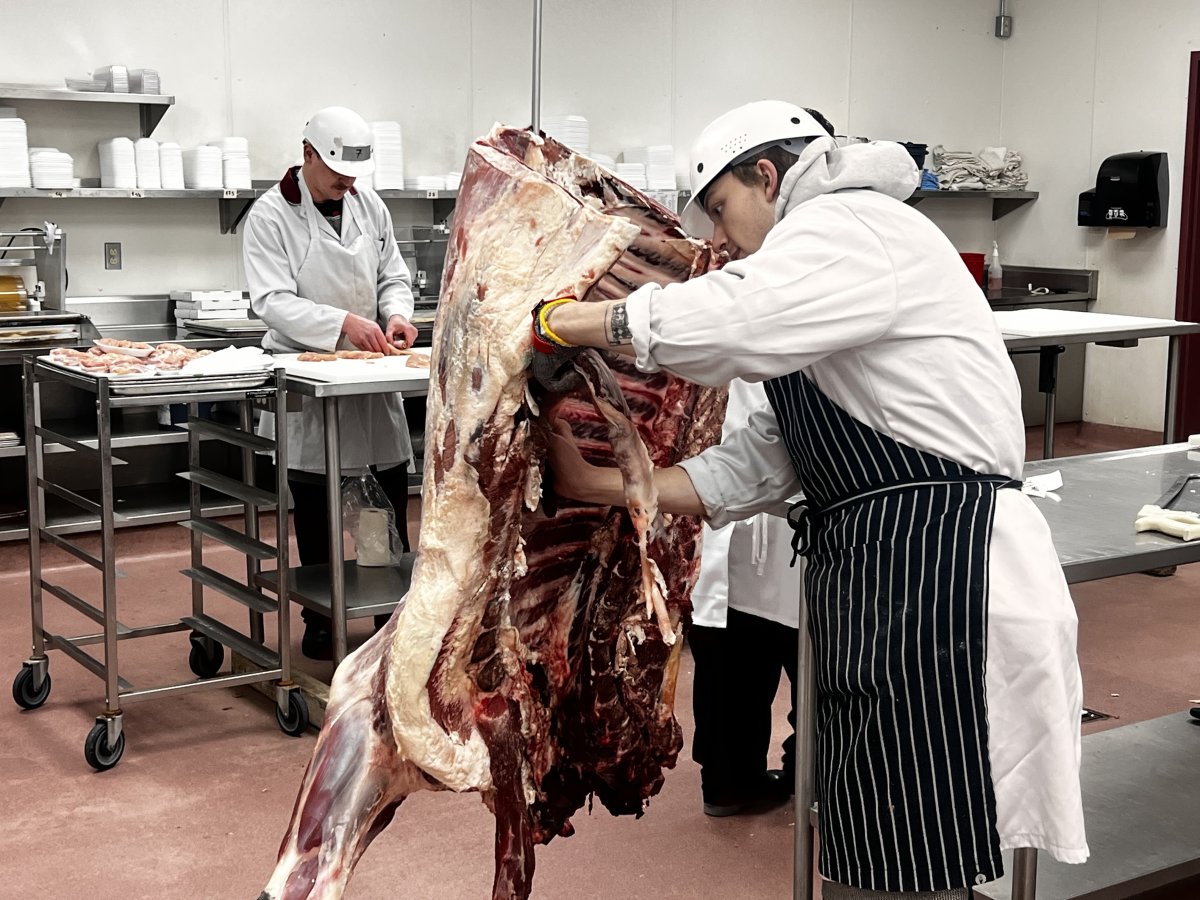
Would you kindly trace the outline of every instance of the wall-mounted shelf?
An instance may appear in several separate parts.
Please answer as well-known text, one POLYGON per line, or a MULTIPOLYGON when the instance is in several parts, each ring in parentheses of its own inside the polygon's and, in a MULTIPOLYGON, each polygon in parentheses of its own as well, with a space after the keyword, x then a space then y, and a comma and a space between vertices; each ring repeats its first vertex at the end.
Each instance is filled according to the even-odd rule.
POLYGON ((961 191, 939 190, 916 190, 907 201, 911 205, 915 205, 926 199, 932 198, 943 199, 990 199, 992 203, 992 220, 994 221, 1037 198, 1039 192, 1027 191, 993 191, 965 190, 961 191))
POLYGON ((0 100, 23 100, 80 102, 136 105, 139 109, 141 136, 149 138, 168 108, 176 102, 174 96, 166 95, 77 91, 54 89, 15 84, 0 84, 0 100))
POLYGON ((90 199, 140 200, 217 199, 219 208, 221 233, 236 232, 236 227, 254 201, 264 191, 259 189, 226 190, 220 189, 190 189, 176 190, 105 188, 92 186, 70 189, 6 188, 0 190, 0 207, 9 198, 69 200, 90 199))

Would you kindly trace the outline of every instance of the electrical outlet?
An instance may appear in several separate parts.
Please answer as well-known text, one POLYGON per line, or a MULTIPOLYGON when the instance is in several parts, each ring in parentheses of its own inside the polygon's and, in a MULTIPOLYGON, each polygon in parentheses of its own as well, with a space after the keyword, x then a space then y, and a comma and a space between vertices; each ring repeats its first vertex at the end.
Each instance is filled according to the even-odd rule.
POLYGON ((105 270, 120 270, 122 267, 122 255, 121 244, 118 242, 104 243, 105 258, 105 270))

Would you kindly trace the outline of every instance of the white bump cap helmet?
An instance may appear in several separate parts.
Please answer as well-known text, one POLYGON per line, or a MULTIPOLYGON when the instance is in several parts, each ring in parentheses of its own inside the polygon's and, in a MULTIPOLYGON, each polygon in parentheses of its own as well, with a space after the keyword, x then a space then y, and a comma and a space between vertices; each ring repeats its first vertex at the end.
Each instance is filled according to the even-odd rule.
MULTIPOLYGON (((704 128, 692 146, 689 163, 690 198, 681 214, 681 220, 687 233, 697 238, 711 238, 713 231, 712 224, 700 202, 704 190, 740 157, 748 156, 771 145, 795 139, 806 139, 829 134, 824 127, 805 109, 787 102, 775 100, 762 100, 745 104, 721 115, 704 128)), ((798 154, 802 146, 787 148, 798 154)))
POLYGON ((350 177, 356 177, 373 173, 375 166, 372 151, 373 134, 367 122, 355 112, 347 108, 335 106, 325 108, 314 114, 304 128, 303 137, 317 152, 324 163, 336 173, 350 177))

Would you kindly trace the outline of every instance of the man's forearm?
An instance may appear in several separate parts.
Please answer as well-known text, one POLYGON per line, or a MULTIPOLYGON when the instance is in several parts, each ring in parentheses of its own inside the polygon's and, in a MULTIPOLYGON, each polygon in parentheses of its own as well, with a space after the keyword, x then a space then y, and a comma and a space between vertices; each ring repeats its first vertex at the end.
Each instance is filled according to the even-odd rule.
POLYGON ((627 356, 634 355, 624 301, 563 303, 549 312, 548 323, 555 334, 568 344, 605 349, 627 356))
MULTIPOLYGON (((659 512, 680 515, 706 516, 706 511, 685 469, 677 466, 654 470, 654 482, 658 497, 659 512)), ((615 468, 596 468, 586 485, 581 485, 571 492, 581 502, 605 506, 624 506, 626 502, 624 484, 619 471, 615 468)))

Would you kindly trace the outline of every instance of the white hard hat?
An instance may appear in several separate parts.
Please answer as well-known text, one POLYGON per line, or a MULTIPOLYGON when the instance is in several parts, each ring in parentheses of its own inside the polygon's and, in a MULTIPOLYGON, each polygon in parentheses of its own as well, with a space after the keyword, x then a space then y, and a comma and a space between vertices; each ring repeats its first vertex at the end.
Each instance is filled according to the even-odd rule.
POLYGON ((705 189, 728 168, 772 145, 783 145, 798 155, 806 139, 828 135, 828 131, 804 108, 783 101, 763 100, 745 104, 725 113, 706 126, 692 146, 689 163, 690 197, 681 215, 685 231, 696 237, 707 238, 712 236, 712 224, 700 202, 705 189))
POLYGON ((314 149, 325 164, 335 172, 350 177, 356 177, 373 173, 375 166, 372 151, 373 133, 366 121, 356 113, 348 108, 335 106, 325 108, 314 114, 304 128, 303 137, 314 149))

